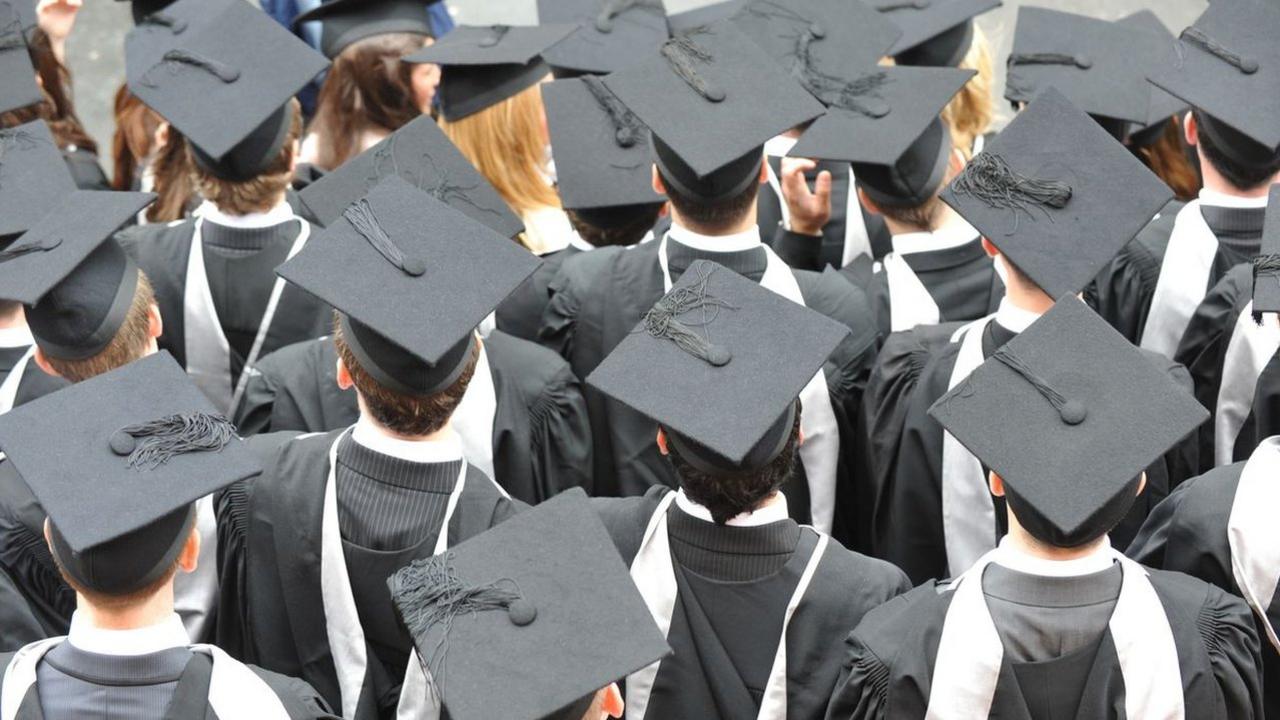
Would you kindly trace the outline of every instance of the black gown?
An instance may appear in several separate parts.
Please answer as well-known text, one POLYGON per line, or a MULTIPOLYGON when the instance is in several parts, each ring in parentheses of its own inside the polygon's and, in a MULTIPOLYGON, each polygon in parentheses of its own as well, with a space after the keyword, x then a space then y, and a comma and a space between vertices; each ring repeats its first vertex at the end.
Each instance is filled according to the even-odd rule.
POLYGON ((536 341, 543 314, 550 299, 550 284, 564 261, 582 252, 580 248, 570 245, 561 250, 540 256, 542 263, 529 278, 499 305, 495 312, 497 328, 505 333, 524 340, 536 341))
MULTIPOLYGON (((49 375, 42 371, 32 359, 28 361, 15 396, 14 408, 69 385, 66 380, 49 375)), ((0 347, 0 383, 4 382, 21 358, 27 351, 27 347, 0 347)))
POLYGON ((25 613, 35 620, 42 632, 41 637, 52 637, 66 634, 76 605, 76 595, 62 578, 43 535, 46 514, 13 464, 7 461, 0 461, 0 569, 25 603, 25 613))
POLYGON ((14 651, 30 643, 50 636, 49 630, 41 623, 23 595, 2 564, 0 564, 0 652, 9 652, 14 651))
MULTIPOLYGON (((943 428, 927 414, 933 403, 947 392, 961 344, 949 341, 958 325, 923 326, 888 337, 867 391, 865 411, 867 425, 871 430, 871 462, 874 468, 873 481, 861 506, 870 510, 872 553, 897 565, 916 583, 952 576, 965 570, 948 568, 942 509, 942 482, 943 428)), ((1112 544, 1123 551, 1149 511, 1179 483, 1195 474, 1197 447, 1194 433, 1147 469, 1147 489, 1111 534, 1112 544)), ((984 358, 1016 335, 994 321, 987 325, 982 341, 984 358)), ((1151 352, 1151 359, 1166 371, 1171 378, 1191 391, 1186 369, 1151 352)), ((996 509, 996 538, 1006 533, 1002 499, 993 497, 996 509)))
MULTIPOLYGON (((755 718, 783 631, 782 616, 819 536, 789 519, 751 528, 720 527, 690 516, 674 504, 668 511, 668 530, 678 593, 667 639, 674 653, 661 662, 645 718, 755 718)), ((870 610, 910 588, 906 578, 895 567, 846 550, 835 542, 829 544, 785 633, 788 720, 820 720, 824 714, 839 671, 841 648, 831 639, 842 636, 870 610)), ((657 486, 640 498, 595 499, 596 508, 628 566, 634 561, 648 523, 669 489, 657 486)))
MULTIPOLYGON (((1280 434, 1280 353, 1269 361, 1260 374, 1256 385, 1252 411, 1237 441, 1237 448, 1247 445, 1255 447, 1268 437, 1280 434)), ((1238 448, 1236 457, 1243 457, 1238 448)))
MULTIPOLYGON (((566 261, 552 284, 552 298, 545 315, 540 340, 566 358, 578 378, 586 378, 613 349, 636 327, 645 313, 664 294, 663 277, 658 258, 659 242, 655 241, 627 248, 601 248, 566 261)), ((862 429, 857 426, 861 395, 873 361, 878 338, 864 294, 830 269, 824 272, 793 271, 806 306, 851 327, 852 332, 823 367, 839 430, 840 460, 836 475, 835 536, 841 540, 852 534, 852 491, 863 475, 862 429)), ((583 389, 591 419, 597 496, 639 496, 655 485, 676 486, 674 471, 655 444, 657 425, 652 420, 586 385, 583 389)), ((700 253, 670 240, 671 249, 679 252, 678 258, 670 254, 672 279, 697 258, 729 265, 756 262, 746 256, 757 249, 733 253, 700 253)), ((793 518, 808 523, 808 487, 803 477, 797 477, 786 489, 793 518)), ((760 281, 764 262, 747 276, 760 281)))
MULTIPOLYGON (((534 505, 573 486, 591 490, 591 429, 580 384, 562 358, 538 346, 495 330, 484 341, 496 395, 493 441, 494 479, 512 496, 534 505)), ((355 392, 341 390, 336 383, 336 352, 331 340, 323 339, 294 344, 262 359, 248 383, 244 400, 236 413, 236 424, 243 435, 282 431, 326 432, 351 426, 359 416, 355 392)))
MULTIPOLYGON (((770 183, 761 186, 758 201, 758 224, 762 238, 767 239, 778 254, 794 268, 820 271, 828 266, 839 269, 843 264, 849 192, 857 192, 849 183, 849 164, 829 161, 819 161, 816 168, 804 174, 811 188, 818 174, 824 170, 832 173, 831 218, 824 227, 821 242, 809 236, 779 231, 783 223, 782 201, 770 183)), ((883 218, 865 211, 855 199, 853 205, 859 209, 873 256, 878 259, 891 251, 891 237, 883 218)), ((768 160, 775 176, 781 181, 781 158, 770 156, 768 160)))

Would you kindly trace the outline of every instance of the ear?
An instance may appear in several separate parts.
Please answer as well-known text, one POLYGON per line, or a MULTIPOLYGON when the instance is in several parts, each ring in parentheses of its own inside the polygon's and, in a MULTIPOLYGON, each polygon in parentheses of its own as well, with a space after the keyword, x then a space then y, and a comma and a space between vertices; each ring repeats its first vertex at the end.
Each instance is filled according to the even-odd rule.
POLYGON ((197 569, 201 540, 199 529, 193 525, 184 546, 178 557, 178 566, 183 572, 192 573, 197 569))
POLYGON ((1145 470, 1140 477, 1140 481, 1136 493, 1137 496, 1141 496, 1145 489, 1147 485, 1147 475, 1145 470))
POLYGON ((604 713, 610 718, 622 718, 625 711, 625 704, 619 688, 616 683, 611 683, 608 687, 601 690, 602 697, 601 708, 604 713))
POLYGON ((967 161, 962 151, 958 148, 953 148, 949 157, 947 173, 945 179, 948 183, 960 174, 963 170, 967 161))
POLYGON ((46 374, 52 377, 61 377, 61 375, 53 368, 43 350, 37 345, 33 358, 39 368, 46 374))
POLYGON ((993 496, 1000 497, 1005 497, 1005 489, 1002 477, 995 472, 991 471, 988 478, 989 488, 993 496))
POLYGON ((1183 126, 1185 140, 1190 147, 1196 147, 1198 144, 1198 125, 1192 112, 1188 111, 1184 117, 1183 126))
POLYGON ((354 382, 348 369, 342 359, 338 358, 336 361, 336 380, 338 387, 342 390, 349 390, 354 386, 354 382))
POLYGON ((1000 251, 984 236, 981 239, 983 250, 989 257, 994 258, 1000 255, 1000 251))
POLYGON ((651 169, 651 186, 655 193, 665 196, 668 192, 655 163, 651 169))
POLYGON ((157 303, 153 302, 148 309, 148 337, 151 339, 159 339, 163 334, 163 320, 157 303))
POLYGON ((767 156, 762 155, 762 160, 759 171, 758 182, 760 185, 764 185, 768 183, 769 173, 768 159, 767 156))
POLYGON ((860 203, 869 213, 876 216, 880 216, 884 214, 879 207, 873 200, 871 200, 861 187, 857 187, 857 196, 860 203))
POLYGON ((51 525, 51 521, 46 517, 43 526, 43 533, 46 543, 49 547, 52 553, 51 525))
POLYGON ((670 455, 668 447, 667 438, 663 429, 660 426, 657 431, 656 442, 660 452, 664 456, 670 455))

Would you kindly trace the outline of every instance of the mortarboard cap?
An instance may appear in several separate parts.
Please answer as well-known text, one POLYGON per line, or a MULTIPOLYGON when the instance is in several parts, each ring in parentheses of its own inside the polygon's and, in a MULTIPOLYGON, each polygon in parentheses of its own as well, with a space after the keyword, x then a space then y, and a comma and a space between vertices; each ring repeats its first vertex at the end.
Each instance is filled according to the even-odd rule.
POLYGON ((899 65, 942 67, 956 67, 962 62, 970 47, 974 36, 973 18, 1001 6, 1001 0, 866 0, 868 4, 882 13, 904 31, 890 51, 899 65))
POLYGON ((1202 111, 1199 127, 1226 156, 1246 166, 1266 165, 1272 161, 1280 144, 1280 42, 1280 6, 1255 0, 1235 0, 1231 2, 1215 2, 1186 30, 1166 53, 1162 66, 1148 77, 1153 84, 1202 111))
POLYGON ((930 415, 1004 482, 1010 508, 1034 538, 1058 547, 1076 547, 1108 533, 1125 515, 1136 497, 1140 475, 1148 465, 1209 418, 1204 408, 1144 352, 1130 343, 1076 297, 1066 296, 1031 326, 1008 343, 930 408, 930 415))
POLYGON ((261 11, 240 0, 180 0, 165 11, 180 24, 164 25, 148 22, 130 32, 127 53, 129 88, 137 97, 171 123, 191 142, 197 163, 216 176, 236 183, 253 179, 279 156, 294 118, 289 103, 292 97, 327 67, 328 61, 261 11))
POLYGON ((1097 123, 1073 105, 1052 86, 1026 107, 944 191, 941 197, 1052 298, 1080 291, 1151 219, 1173 195, 1167 186, 1097 123))
POLYGON ((707 26, 732 17, 740 8, 746 4, 746 0, 725 0, 678 13, 668 15, 667 19, 669 31, 673 36, 683 34, 700 27, 707 26))
POLYGON ((824 107, 794 79, 729 21, 723 21, 671 39, 647 62, 605 77, 605 85, 651 129, 654 136, 655 160, 665 180, 683 194, 711 201, 739 194, 754 181, 763 157, 762 146, 768 139, 821 115, 824 107))
POLYGON ((475 350, 474 330, 486 316, 536 269, 540 261, 520 246, 393 175, 381 181, 367 196, 353 204, 296 256, 278 268, 276 273, 337 309, 344 339, 366 371, 389 390, 424 397, 448 388, 461 374, 475 350))
POLYGON ((612 541, 582 490, 574 488, 432 558, 421 559, 395 573, 387 582, 392 598, 437 689, 448 716, 457 720, 479 720, 499 717, 509 720, 581 720, 595 692, 667 656, 670 650, 612 541))
POLYGON ((24 233, 76 187, 62 154, 44 121, 36 120, 16 127, 0 130, 0 249, 16 235, 24 233))
POLYGON ((397 176, 505 237, 514 237, 524 230, 523 224, 488 181, 483 177, 440 129, 430 116, 424 115, 415 119, 375 145, 309 185, 299 193, 300 199, 319 224, 327 226, 338 220, 349 206, 363 197, 386 176, 397 176))
POLYGON ((1253 313, 1280 312, 1280 184, 1271 185, 1268 202, 1263 237, 1259 256, 1254 261, 1253 313))
MULTIPOLYGON (((1155 143, 1163 133, 1168 120, 1172 117, 1181 115, 1189 109, 1187 103, 1148 82, 1151 92, 1146 120, 1131 127, 1128 139, 1129 146, 1145 147, 1155 143)), ((1149 58, 1151 64, 1144 76, 1156 71, 1164 60, 1165 50, 1177 40, 1160 19, 1150 10, 1141 10, 1116 21, 1121 25, 1149 32, 1158 36, 1160 40, 1160 52, 1149 58)), ((1136 62, 1141 58, 1136 56, 1132 59, 1136 62)))
POLYGON ((35 25, 34 3, 26 0, 0 0, 0 112, 6 112, 36 104, 43 100, 44 96, 36 80, 36 70, 32 63, 27 44, 26 31, 35 25), (27 14, 28 10, 31 15, 29 25, 27 14))
POLYGON ((513 97, 538 83, 551 72, 542 56, 544 52, 574 31, 574 25, 561 24, 523 27, 505 26, 459 26, 438 42, 403 58, 407 63, 432 63, 442 66, 439 94, 441 115, 447 121, 457 121, 513 97))
POLYGON ((641 322, 589 376, 586 383, 658 422, 687 461, 706 466, 708 472, 748 472, 760 469, 779 455, 791 434, 797 397, 835 348, 850 334, 847 328, 714 263, 699 260, 684 272, 668 294, 658 301, 641 322))
POLYGON ((559 76, 563 70, 573 74, 608 74, 651 56, 669 37, 665 11, 661 0, 538 0, 538 17, 541 24, 565 23, 578 25, 574 32, 545 51, 543 57, 559 76))
POLYGON ((0 0, 0 26, 8 29, 19 27, 24 33, 28 33, 38 26, 37 0, 0 0))
POLYGON ((50 519, 53 552, 60 566, 81 585, 110 596, 135 592, 162 577, 174 564, 194 521, 191 503, 262 469, 227 420, 219 416, 170 355, 161 352, 28 403, 0 417, 0 447, 22 475, 50 519))
POLYGON ((587 210, 663 202, 663 198, 652 190, 652 153, 648 128, 595 76, 561 80, 541 85, 553 152, 556 162, 558 188, 563 207, 573 210, 587 210))
POLYGON ((846 83, 857 75, 850 68, 869 69, 881 60, 902 32, 898 27, 858 0, 753 0, 740 7, 733 16, 733 23, 754 41, 786 71, 796 77, 821 99, 834 91, 831 86, 846 83))
MULTIPOLYGON (((132 8, 132 14, 135 24, 141 24, 146 17, 163 10, 173 3, 176 0, 131 0, 132 8)), ((119 1, 131 1, 129 0, 116 0, 119 1)))
POLYGON ((0 253, 0 296, 28 305, 27 321, 39 347, 48 355, 65 360, 84 360, 97 354, 109 345, 125 320, 134 298, 139 270, 112 235, 156 199, 152 193, 74 191, 66 195, 45 216, 0 253))
POLYGON ((427 8, 439 0, 330 0, 307 12, 298 15, 292 23, 295 29, 304 23, 311 21, 321 21, 321 50, 328 58, 335 58, 350 45, 372 36, 391 33, 408 33, 432 36, 427 8))

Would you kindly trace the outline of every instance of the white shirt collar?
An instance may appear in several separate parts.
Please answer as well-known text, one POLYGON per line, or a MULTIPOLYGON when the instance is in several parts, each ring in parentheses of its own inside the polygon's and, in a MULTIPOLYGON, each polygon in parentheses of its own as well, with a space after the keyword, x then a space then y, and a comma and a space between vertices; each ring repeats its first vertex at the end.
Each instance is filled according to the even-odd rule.
POLYGON ((1009 332, 1020 333, 1024 331, 1039 318, 1042 314, 1018 307, 1007 297, 1001 299, 994 320, 1009 332))
POLYGON ((779 135, 772 138, 765 143, 764 148, 765 155, 772 157, 783 157, 787 156, 797 143, 799 139, 783 135, 779 135))
POLYGON ((28 347, 35 342, 28 326, 24 324, 6 328, 0 328, 0 348, 5 348, 28 347))
POLYGON ((178 647, 187 647, 191 642, 180 617, 174 613, 158 624, 126 630, 108 630, 93 626, 87 616, 77 610, 72 617, 67 642, 85 652, 116 656, 135 656, 151 654, 178 647))
POLYGON ((422 463, 445 463, 463 459, 463 450, 460 438, 452 429, 445 429, 440 439, 429 441, 410 441, 393 437, 362 415, 358 420, 352 432, 352 440, 366 448, 380 454, 411 462, 422 463))
POLYGON ((919 232, 896 235, 891 238, 893 251, 900 256, 917 253, 946 250, 964 245, 977 239, 979 235, 978 231, 965 221, 957 217, 954 221, 947 223, 933 232, 919 232))
POLYGON ((587 251, 595 249, 593 245, 582 238, 579 233, 575 229, 568 237, 568 245, 582 251, 587 251))
MULTIPOLYGON (((767 504, 753 512, 741 514, 727 521, 725 525, 737 527, 756 527, 787 519, 789 517, 786 497, 779 491, 767 504)), ((677 491, 676 502, 680 509, 687 514, 703 521, 714 523, 713 517, 708 509, 689 498, 682 489, 677 491)))
POLYGON ((699 234, 678 225, 673 224, 668 234, 669 238, 693 249, 705 252, 720 253, 736 252, 751 249, 762 244, 758 226, 754 225, 747 230, 735 234, 716 236, 711 236, 699 234))
POLYGON ((1114 562, 1114 553, 1108 540, 1098 545, 1095 551, 1083 557, 1070 560, 1050 560, 1033 556, 1014 546, 1007 534, 1000 542, 993 560, 1004 567, 1022 573, 1044 577, 1073 577, 1087 575, 1107 570, 1114 562))
POLYGON ((1199 193, 1199 199, 1203 205, 1227 208, 1245 209, 1266 208, 1269 197, 1265 194, 1259 197, 1247 198, 1227 194, 1206 188, 1202 188, 1199 193))
POLYGON ((211 202, 206 200, 194 211, 193 215, 203 218, 207 221, 225 227, 240 229, 258 229, 276 226, 295 219, 295 215, 288 203, 283 201, 268 211, 243 215, 232 215, 224 212, 211 202))

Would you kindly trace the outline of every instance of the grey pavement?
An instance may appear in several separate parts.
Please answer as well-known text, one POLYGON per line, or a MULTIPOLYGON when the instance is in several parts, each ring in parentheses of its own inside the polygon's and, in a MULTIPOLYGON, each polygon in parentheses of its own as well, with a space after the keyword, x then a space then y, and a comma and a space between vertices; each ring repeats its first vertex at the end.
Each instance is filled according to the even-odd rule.
MULTIPOLYGON (((105 0, 88 0, 84 5, 75 31, 68 42, 69 62, 73 73, 78 111, 88 130, 99 142, 105 166, 112 132, 112 100, 123 77, 123 36, 131 25, 128 3, 105 0)), ((1207 0, 1035 0, 1031 2, 1006 0, 1003 7, 984 16, 979 23, 994 45, 998 77, 995 92, 1003 93, 1003 58, 1007 56, 1018 7, 1025 4, 1047 7, 1114 20, 1141 9, 1151 9, 1175 32, 1186 26, 1207 7, 1207 0)), ((447 0, 458 22, 474 24, 533 24, 536 19, 536 0, 447 0)), ((709 4, 706 0, 665 0, 668 10, 673 13, 709 4)))

